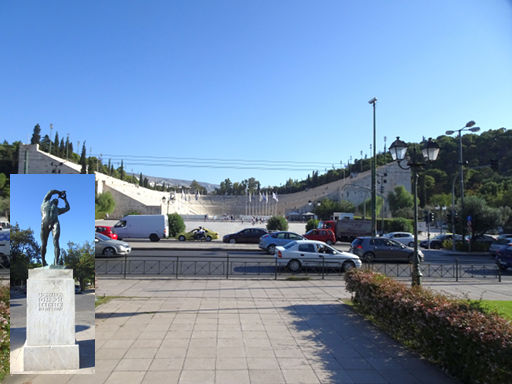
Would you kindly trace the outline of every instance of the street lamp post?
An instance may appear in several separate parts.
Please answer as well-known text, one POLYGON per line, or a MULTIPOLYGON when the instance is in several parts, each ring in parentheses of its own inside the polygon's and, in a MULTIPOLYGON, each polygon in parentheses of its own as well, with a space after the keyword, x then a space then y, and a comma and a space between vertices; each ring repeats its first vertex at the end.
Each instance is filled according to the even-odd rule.
MULTIPOLYGON (((467 131, 476 132, 480 130, 480 127, 474 127, 475 123, 472 119, 465 126, 460 129, 456 130, 450 130, 446 131, 446 135, 451 135, 458 131, 459 149, 459 163, 460 169, 459 167, 460 179, 460 190, 461 208, 463 211, 464 205, 464 187, 463 164, 462 141, 462 131, 467 131)), ((462 236, 464 240, 465 234, 465 228, 463 224, 462 236)))
MULTIPOLYGON (((418 253, 418 227, 417 204, 417 187, 418 171, 427 163, 423 162, 418 162, 416 159, 416 149, 413 148, 412 156, 407 159, 407 167, 402 166, 401 162, 406 159, 407 148, 407 144, 398 138, 392 144, 389 149, 391 153, 393 160, 396 160, 400 168, 407 170, 410 169, 413 171, 413 183, 414 219, 414 251, 413 260, 412 283, 413 286, 417 286, 421 285, 421 280, 422 274, 420 270, 420 261, 418 253)), ((428 141, 422 149, 422 153, 424 160, 430 162, 436 160, 439 153, 439 146, 430 137, 428 141)))
POLYGON ((372 220, 372 236, 375 237, 377 232, 376 229, 376 105, 377 99, 375 97, 368 101, 368 103, 373 105, 373 144, 372 148, 373 152, 373 156, 371 176, 371 198, 372 220))

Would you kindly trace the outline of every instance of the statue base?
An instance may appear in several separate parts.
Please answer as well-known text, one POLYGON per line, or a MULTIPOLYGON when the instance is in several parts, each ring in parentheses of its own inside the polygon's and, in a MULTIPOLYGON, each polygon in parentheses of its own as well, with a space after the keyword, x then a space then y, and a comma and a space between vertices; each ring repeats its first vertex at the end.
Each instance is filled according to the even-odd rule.
POLYGON ((29 277, 27 281, 27 308, 26 341, 23 352, 24 371, 79 370, 79 347, 75 342, 75 299, 73 271, 69 269, 51 268, 37 268, 29 270, 29 277))

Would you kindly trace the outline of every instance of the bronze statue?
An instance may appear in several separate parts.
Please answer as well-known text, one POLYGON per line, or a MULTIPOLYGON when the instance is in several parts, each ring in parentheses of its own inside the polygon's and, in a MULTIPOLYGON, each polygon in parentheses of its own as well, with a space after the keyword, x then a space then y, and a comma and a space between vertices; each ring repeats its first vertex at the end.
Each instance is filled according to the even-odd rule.
POLYGON ((45 258, 48 238, 51 230, 53 238, 54 250, 55 257, 54 264, 57 265, 61 264, 59 243, 60 231, 60 224, 58 220, 58 216, 70 210, 70 206, 67 200, 65 191, 51 190, 45 196, 41 205, 41 213, 42 217, 41 226, 41 243, 42 241, 41 253, 43 266, 47 265, 45 258), (58 208, 58 198, 61 198, 66 204, 64 208, 58 208), (57 199, 50 199, 55 194, 59 195, 57 199))

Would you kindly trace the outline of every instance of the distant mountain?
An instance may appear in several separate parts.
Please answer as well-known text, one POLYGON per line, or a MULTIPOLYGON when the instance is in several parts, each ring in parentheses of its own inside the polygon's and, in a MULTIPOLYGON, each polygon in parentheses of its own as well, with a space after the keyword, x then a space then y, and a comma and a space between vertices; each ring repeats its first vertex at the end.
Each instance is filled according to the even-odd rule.
MULTIPOLYGON (((143 174, 143 177, 147 178, 150 184, 162 185, 164 183, 169 186, 178 187, 183 186, 188 188, 193 180, 186 180, 176 179, 161 177, 150 176, 143 174)), ((199 185, 205 187, 208 193, 213 192, 216 188, 220 188, 218 184, 214 184, 203 182, 197 181, 199 185)), ((129 175, 139 178, 140 174, 133 173, 129 173, 129 175)))

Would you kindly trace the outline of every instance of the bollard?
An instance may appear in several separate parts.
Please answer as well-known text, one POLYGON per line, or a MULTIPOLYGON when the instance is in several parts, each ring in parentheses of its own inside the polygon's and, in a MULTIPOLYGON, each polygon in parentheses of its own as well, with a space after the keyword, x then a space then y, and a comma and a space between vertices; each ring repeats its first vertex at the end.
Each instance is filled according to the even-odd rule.
POLYGON ((126 279, 127 267, 127 254, 125 254, 124 261, 124 269, 123 276, 124 274, 124 279, 126 279))
POLYGON ((275 274, 274 279, 277 280, 278 268, 277 258, 275 258, 275 274))
POLYGON ((229 279, 229 253, 227 253, 226 256, 227 260, 226 258, 226 279, 229 279))

